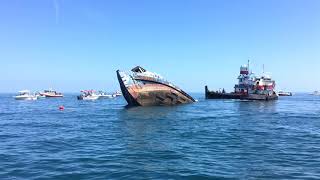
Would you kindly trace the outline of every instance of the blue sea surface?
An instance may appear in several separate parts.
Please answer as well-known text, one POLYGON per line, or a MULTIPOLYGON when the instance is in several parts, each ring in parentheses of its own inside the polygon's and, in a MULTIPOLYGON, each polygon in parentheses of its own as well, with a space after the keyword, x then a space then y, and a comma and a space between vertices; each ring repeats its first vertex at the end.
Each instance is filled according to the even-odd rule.
POLYGON ((64 98, 50 99, 45 99, 34 101, 17 101, 12 98, 13 94, 0 94, 0 179, 178 179, 320 179, 320 97, 303 94, 298 94, 292 97, 282 97, 277 101, 262 102, 256 101, 221 100, 205 100, 202 94, 191 94, 200 101, 192 104, 167 107, 143 107, 125 108, 126 103, 123 97, 93 101, 80 101, 76 99, 76 94, 67 94, 64 98), (57 109, 61 105, 65 106, 64 112, 57 109))

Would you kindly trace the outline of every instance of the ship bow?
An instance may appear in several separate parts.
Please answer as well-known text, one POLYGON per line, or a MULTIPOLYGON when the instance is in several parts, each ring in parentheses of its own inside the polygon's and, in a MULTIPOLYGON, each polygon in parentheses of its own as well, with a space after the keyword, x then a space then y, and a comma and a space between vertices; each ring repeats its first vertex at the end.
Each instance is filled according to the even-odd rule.
POLYGON ((129 106, 140 106, 140 105, 137 101, 131 94, 128 89, 131 85, 130 82, 131 76, 126 73, 119 70, 117 70, 117 77, 119 82, 120 88, 124 97, 126 100, 129 106))

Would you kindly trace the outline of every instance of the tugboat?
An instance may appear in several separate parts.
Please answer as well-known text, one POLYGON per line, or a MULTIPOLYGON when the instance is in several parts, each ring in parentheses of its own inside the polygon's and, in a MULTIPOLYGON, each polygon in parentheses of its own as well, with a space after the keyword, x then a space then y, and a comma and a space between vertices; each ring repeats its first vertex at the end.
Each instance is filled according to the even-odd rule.
POLYGON ((169 82, 165 80, 159 75, 155 73, 148 71, 141 67, 138 66, 134 68, 129 72, 117 71, 117 75, 121 90, 123 95, 127 102, 129 106, 153 106, 168 105, 172 105, 192 103, 196 101, 188 94, 176 86, 169 82))
POLYGON ((272 100, 276 100, 278 99, 278 95, 275 91, 274 89, 275 87, 275 81, 271 79, 271 77, 270 76, 263 73, 263 75, 259 77, 253 77, 252 81, 249 85, 248 94, 249 95, 241 97, 241 99, 254 100, 267 100, 265 101, 272 100))
POLYGON ((249 81, 250 83, 251 76, 249 73, 249 62, 248 60, 248 65, 244 65, 240 67, 240 73, 238 77, 238 85, 237 83, 234 87, 234 92, 228 93, 225 92, 224 89, 221 91, 220 90, 215 92, 213 91, 209 91, 207 85, 205 88, 205 93, 206 99, 240 99, 243 97, 248 95, 249 81))
POLYGON ((43 90, 45 91, 39 94, 48 98, 53 97, 53 98, 56 97, 63 97, 63 94, 61 93, 56 92, 55 90, 50 89, 48 90, 43 90))
POLYGON ((277 94, 274 90, 275 86, 275 81, 272 80, 270 76, 266 75, 263 71, 263 75, 259 77, 255 76, 252 72, 249 71, 249 62, 248 60, 248 64, 240 67, 240 74, 238 77, 238 82, 239 83, 234 86, 234 92, 228 93, 227 93, 223 90, 222 92, 218 91, 214 92, 215 91, 209 91, 207 85, 205 88, 205 93, 206 99, 235 99, 258 100, 273 100, 278 99, 278 95, 277 94))

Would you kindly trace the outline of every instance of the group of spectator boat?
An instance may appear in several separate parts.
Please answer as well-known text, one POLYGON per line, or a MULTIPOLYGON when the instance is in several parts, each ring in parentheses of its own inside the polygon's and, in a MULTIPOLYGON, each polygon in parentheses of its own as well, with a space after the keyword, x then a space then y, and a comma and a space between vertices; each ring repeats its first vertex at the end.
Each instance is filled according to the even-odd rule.
MULTIPOLYGON (((63 94, 51 89, 48 90, 44 90, 43 92, 37 92, 33 93, 29 90, 25 90, 19 91, 17 95, 13 97, 17 100, 36 100, 46 98, 61 98, 65 96, 63 94)), ((114 98, 122 95, 121 92, 118 91, 114 93, 109 93, 111 94, 102 91, 86 90, 82 90, 79 96, 77 96, 77 99, 80 100, 92 100, 105 99, 114 98)))

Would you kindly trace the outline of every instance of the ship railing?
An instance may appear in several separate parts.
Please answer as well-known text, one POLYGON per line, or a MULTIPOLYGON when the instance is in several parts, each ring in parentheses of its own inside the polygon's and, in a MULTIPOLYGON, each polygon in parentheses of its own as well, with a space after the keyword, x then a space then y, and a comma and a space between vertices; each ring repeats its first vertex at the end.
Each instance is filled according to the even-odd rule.
POLYGON ((180 90, 180 88, 179 87, 174 85, 167 80, 160 76, 161 75, 154 74, 150 74, 140 73, 129 71, 122 71, 125 73, 132 76, 133 77, 146 77, 154 79, 156 81, 160 82, 160 83, 168 85, 175 88, 176 89, 180 90))

